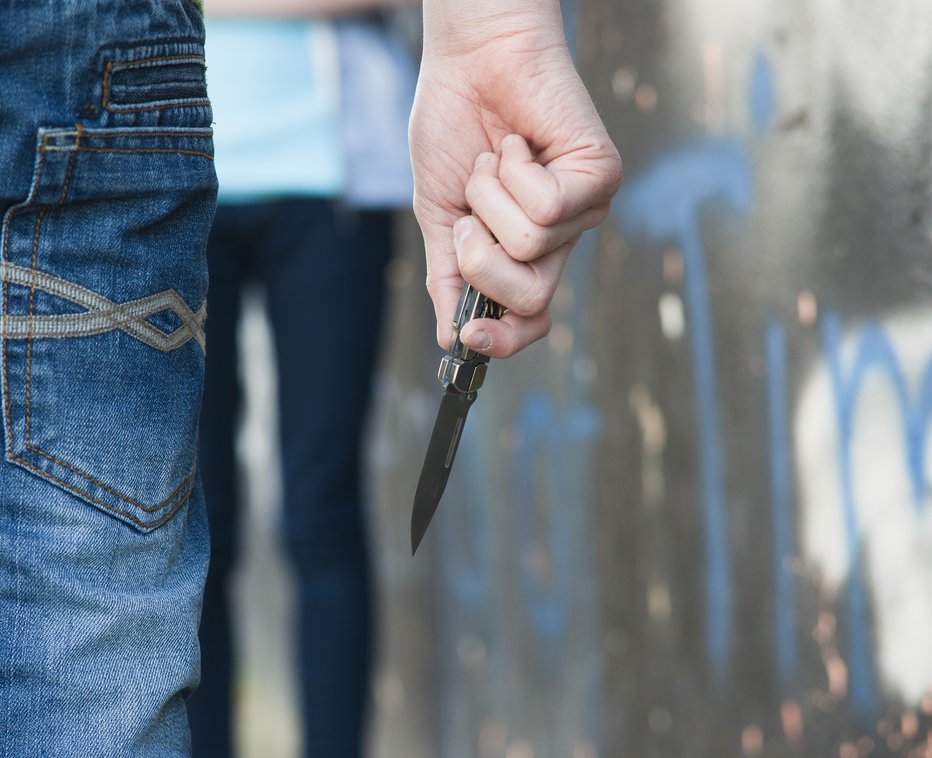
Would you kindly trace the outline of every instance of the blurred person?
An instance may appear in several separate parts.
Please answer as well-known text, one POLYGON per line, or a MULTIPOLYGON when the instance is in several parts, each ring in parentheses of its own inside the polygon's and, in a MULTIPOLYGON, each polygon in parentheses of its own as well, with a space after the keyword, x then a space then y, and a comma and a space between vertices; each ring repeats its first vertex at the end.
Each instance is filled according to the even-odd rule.
POLYGON ((373 606, 360 458, 372 376, 377 363, 384 295, 384 269, 393 252, 394 211, 411 205, 412 187, 406 131, 417 76, 412 59, 380 13, 358 14, 359 3, 306 0, 292 5, 308 17, 283 18, 263 0, 250 3, 213 0, 207 4, 207 55, 220 192, 207 250, 210 280, 205 389, 201 418, 201 461, 212 547, 201 626, 202 679, 189 707, 195 756, 230 756, 235 729, 234 668, 228 588, 241 541, 234 445, 240 400, 236 330, 245 286, 256 283, 264 290, 277 358, 278 406, 283 484, 282 541, 296 582, 297 674, 306 756, 354 757, 362 754, 373 652, 373 606))
MULTIPOLYGON (((0 741, 4 754, 188 756, 191 748, 184 703, 198 681, 197 627, 208 553, 206 513, 194 463, 203 360, 206 277, 204 249, 215 201, 210 105, 204 87, 203 30, 199 3, 188 0, 9 3, 0 10, 0 152, 5 170, 0 177, 4 458, 0 467, 0 741)), ((557 0, 424 0, 425 47, 410 133, 417 213, 425 238, 440 343, 448 345, 455 295, 464 277, 512 311, 501 322, 471 324, 462 338, 495 356, 512 354, 548 331, 546 312, 568 251, 580 231, 600 221, 620 180, 620 161, 568 57, 557 0)), ((339 330, 362 302, 358 294, 335 314, 301 314, 305 331, 339 330)))

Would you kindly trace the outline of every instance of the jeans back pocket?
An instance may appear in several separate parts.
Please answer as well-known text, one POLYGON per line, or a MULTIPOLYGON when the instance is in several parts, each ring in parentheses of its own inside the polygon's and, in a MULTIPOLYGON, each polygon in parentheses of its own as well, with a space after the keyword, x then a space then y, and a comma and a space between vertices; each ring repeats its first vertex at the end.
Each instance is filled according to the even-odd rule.
POLYGON ((216 190, 209 128, 133 127, 89 129, 42 129, 38 136, 33 182, 29 197, 6 213, 2 231, 2 399, 6 458, 146 532, 167 521, 188 500, 195 486, 197 422, 202 382, 207 273, 204 252, 216 190))

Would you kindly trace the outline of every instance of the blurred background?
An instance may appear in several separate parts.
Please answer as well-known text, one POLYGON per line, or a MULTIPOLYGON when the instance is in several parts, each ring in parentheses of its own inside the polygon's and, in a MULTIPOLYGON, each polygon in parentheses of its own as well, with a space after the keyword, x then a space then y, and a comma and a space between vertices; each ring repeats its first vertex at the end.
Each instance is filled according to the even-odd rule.
MULTIPOLYGON (((495 361, 471 415, 444 500, 416 558, 409 555, 411 501, 440 396, 432 310, 425 292, 421 242, 411 217, 402 218, 397 255, 386 269, 389 304, 366 443, 368 511, 377 588, 377 653, 369 744, 374 758, 730 758, 734 756, 932 756, 932 520, 928 423, 932 414, 932 107, 932 4, 919 0, 888 4, 841 0, 745 3, 734 0, 566 0, 563 13, 578 67, 624 158, 626 178, 607 223, 581 240, 554 301, 551 336, 510 361, 495 361)), ((251 293, 240 328, 247 408, 238 445, 250 509, 235 577, 237 738, 241 756, 299 756, 301 741, 293 660, 293 577, 276 547, 279 493, 272 347, 260 293, 251 293)))

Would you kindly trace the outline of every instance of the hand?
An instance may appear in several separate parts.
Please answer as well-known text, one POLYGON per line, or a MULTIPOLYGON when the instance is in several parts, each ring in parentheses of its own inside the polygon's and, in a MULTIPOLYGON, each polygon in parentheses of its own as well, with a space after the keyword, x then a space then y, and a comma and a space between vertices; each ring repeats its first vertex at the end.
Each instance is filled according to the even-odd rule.
POLYGON ((622 176, 619 158, 568 56, 556 3, 534 6, 550 10, 511 15, 502 12, 474 21, 483 2, 471 2, 468 28, 438 1, 440 18, 433 24, 425 5, 425 52, 412 119, 410 138, 415 177, 415 211, 423 233, 427 252, 428 288, 437 315, 437 342, 446 349, 451 342, 453 312, 464 279, 510 310, 500 321, 478 320, 465 327, 461 335, 465 344, 495 357, 507 357, 550 332, 548 308, 568 254, 582 232, 602 222, 622 176))

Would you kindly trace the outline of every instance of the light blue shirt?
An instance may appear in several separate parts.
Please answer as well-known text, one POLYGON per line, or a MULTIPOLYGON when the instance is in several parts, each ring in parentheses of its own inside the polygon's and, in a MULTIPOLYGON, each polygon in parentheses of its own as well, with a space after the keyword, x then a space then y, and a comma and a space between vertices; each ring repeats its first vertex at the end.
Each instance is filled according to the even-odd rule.
POLYGON ((340 115, 340 62, 336 34, 329 22, 309 20, 211 20, 207 21, 206 55, 208 86, 214 112, 214 138, 221 202, 245 202, 289 196, 341 196, 348 181, 340 115))

